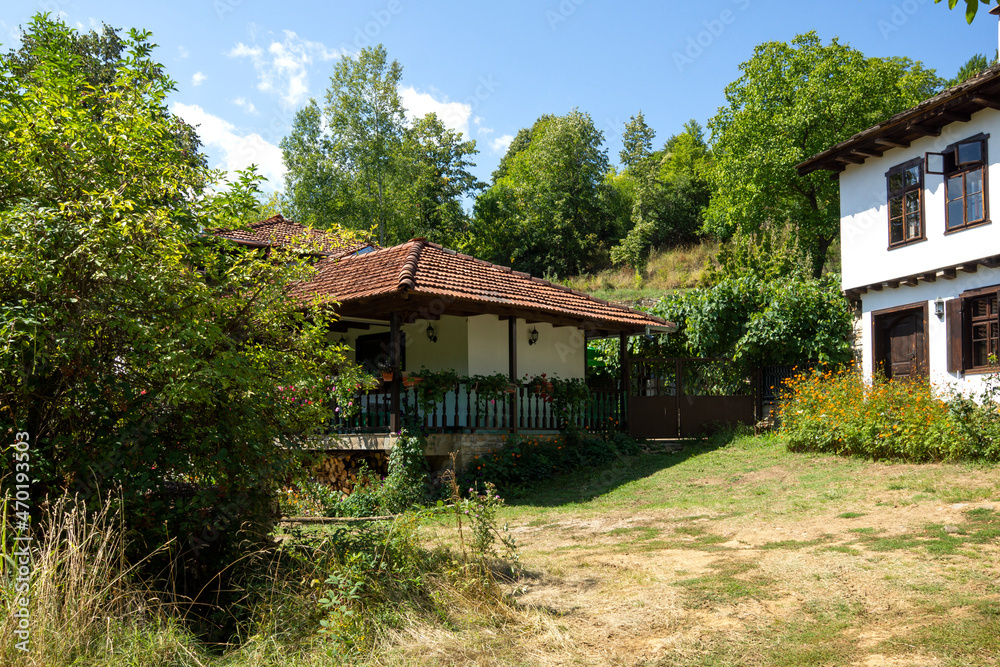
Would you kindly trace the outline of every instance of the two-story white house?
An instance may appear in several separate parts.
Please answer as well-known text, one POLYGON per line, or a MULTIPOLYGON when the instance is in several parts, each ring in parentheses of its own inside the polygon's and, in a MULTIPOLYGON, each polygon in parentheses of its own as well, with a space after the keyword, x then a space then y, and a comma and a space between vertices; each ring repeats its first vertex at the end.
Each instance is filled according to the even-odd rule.
POLYGON ((998 353, 998 294, 1000 290, 1000 221, 993 223, 990 216, 1000 214, 1000 202, 991 204, 990 183, 1000 188, 1000 64, 818 154, 797 166, 800 175, 827 169, 839 180, 840 192, 843 290, 860 309, 859 338, 863 368, 868 377, 878 371, 891 378, 923 376, 938 385, 951 384, 967 392, 978 389, 986 372, 999 370, 990 357, 998 353))

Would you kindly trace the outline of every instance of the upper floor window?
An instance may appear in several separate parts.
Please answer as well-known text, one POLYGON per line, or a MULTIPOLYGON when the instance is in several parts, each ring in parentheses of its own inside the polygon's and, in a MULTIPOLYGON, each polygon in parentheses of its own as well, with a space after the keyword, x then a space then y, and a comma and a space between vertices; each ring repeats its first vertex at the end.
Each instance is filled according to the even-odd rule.
POLYGON ((928 153, 928 173, 939 173, 945 176, 946 212, 946 232, 959 230, 988 221, 987 186, 987 135, 981 134, 950 146, 942 153, 928 153))
POLYGON ((923 239, 923 210, 922 201, 923 179, 922 161, 918 158, 892 168, 886 173, 889 216, 889 246, 892 247, 923 239))

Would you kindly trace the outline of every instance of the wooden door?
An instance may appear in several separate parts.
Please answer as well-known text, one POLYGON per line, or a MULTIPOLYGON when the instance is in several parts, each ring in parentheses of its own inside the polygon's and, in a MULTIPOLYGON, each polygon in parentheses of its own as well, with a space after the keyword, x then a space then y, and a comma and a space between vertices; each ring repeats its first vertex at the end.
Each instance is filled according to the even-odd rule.
POLYGON ((887 379, 912 379, 928 377, 927 366, 926 305, 922 305, 874 315, 875 353, 876 368, 880 368, 887 379))

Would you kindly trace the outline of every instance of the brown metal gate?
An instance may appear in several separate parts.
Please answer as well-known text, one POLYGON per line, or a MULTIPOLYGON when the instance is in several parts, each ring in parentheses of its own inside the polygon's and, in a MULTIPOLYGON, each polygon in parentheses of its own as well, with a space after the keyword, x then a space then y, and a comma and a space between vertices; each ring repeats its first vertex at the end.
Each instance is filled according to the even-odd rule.
POLYGON ((743 372, 730 360, 702 358, 632 358, 627 361, 629 383, 627 401, 628 427, 630 436, 651 439, 691 437, 707 433, 722 425, 754 424, 757 411, 759 377, 743 372))

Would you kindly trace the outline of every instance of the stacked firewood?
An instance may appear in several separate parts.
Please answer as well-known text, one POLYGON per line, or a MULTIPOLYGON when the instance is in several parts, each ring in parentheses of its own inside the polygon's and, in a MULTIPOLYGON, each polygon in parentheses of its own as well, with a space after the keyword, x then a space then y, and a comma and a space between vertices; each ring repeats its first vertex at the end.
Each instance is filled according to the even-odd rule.
POLYGON ((349 494, 353 491, 363 466, 367 468, 369 472, 383 478, 387 472, 388 459, 386 452, 358 451, 333 451, 325 452, 319 462, 313 469, 313 475, 316 480, 342 493, 349 494))

